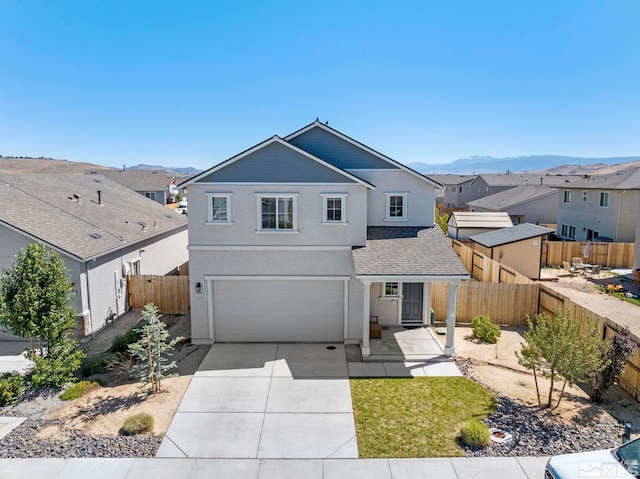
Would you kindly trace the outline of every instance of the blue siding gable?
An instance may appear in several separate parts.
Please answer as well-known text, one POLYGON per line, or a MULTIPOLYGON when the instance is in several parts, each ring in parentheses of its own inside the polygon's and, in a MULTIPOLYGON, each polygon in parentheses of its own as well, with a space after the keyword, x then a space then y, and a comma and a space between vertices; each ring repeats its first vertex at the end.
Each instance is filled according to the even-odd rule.
POLYGON ((355 169, 380 169, 397 170, 399 168, 391 163, 379 158, 363 149, 319 127, 315 127, 288 140, 292 144, 342 169, 348 170, 355 169))
POLYGON ((355 183, 357 182, 341 173, 330 168, 278 142, 273 142, 253 152, 242 158, 198 179, 197 182, 210 183, 355 183))

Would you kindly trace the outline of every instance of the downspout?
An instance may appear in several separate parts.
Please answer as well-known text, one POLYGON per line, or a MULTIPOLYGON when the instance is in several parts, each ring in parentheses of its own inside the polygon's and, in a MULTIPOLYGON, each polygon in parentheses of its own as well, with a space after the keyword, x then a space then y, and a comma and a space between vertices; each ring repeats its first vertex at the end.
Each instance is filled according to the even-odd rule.
POLYGON ((617 211, 615 220, 616 220, 615 234, 614 241, 618 241, 618 234, 620 218, 620 213, 622 198, 622 194, 627 191, 626 190, 619 192, 617 211))
POLYGON ((92 339, 96 337, 95 336, 93 326, 93 320, 91 306, 90 284, 89 277, 89 271, 88 264, 89 263, 85 262, 85 273, 86 283, 87 305, 89 313, 89 322, 90 332, 92 339))

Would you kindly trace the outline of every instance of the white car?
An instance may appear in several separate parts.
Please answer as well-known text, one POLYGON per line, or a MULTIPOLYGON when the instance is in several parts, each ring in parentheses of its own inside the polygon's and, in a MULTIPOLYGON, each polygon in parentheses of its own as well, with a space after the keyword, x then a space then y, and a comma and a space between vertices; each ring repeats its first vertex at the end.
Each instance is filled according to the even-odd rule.
POLYGON ((545 471, 545 479, 612 478, 617 479, 640 478, 640 437, 621 446, 607 450, 600 450, 556 456, 548 461, 545 471))

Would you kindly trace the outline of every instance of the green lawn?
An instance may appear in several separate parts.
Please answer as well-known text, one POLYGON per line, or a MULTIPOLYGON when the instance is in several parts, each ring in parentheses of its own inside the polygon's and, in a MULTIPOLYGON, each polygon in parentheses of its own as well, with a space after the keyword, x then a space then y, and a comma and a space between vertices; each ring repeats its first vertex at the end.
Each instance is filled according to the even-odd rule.
POLYGON ((351 390, 360 458, 450 457, 464 455, 456 439, 463 423, 473 417, 482 419, 495 410, 496 404, 495 398, 491 392, 474 382, 463 377, 420 377, 410 378, 350 379, 351 390))

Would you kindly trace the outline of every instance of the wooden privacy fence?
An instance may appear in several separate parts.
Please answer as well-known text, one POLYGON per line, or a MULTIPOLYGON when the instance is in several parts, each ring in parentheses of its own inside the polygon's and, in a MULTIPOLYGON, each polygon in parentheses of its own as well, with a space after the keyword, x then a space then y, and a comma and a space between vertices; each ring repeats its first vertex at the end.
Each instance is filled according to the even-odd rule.
POLYGON ((146 304, 151 303, 155 304, 159 312, 167 314, 186 314, 190 311, 189 276, 134 275, 128 277, 128 287, 129 303, 130 307, 136 309, 143 308, 146 304))
MULTIPOLYGON (((590 242, 589 255, 585 260, 586 263, 595 264, 599 264, 609 268, 630 268, 633 266, 635 247, 635 243, 597 242, 590 242)), ((543 241, 541 264, 544 266, 556 266, 561 265, 563 261, 571 262, 573 257, 583 257, 586 242, 548 241, 543 241)))

